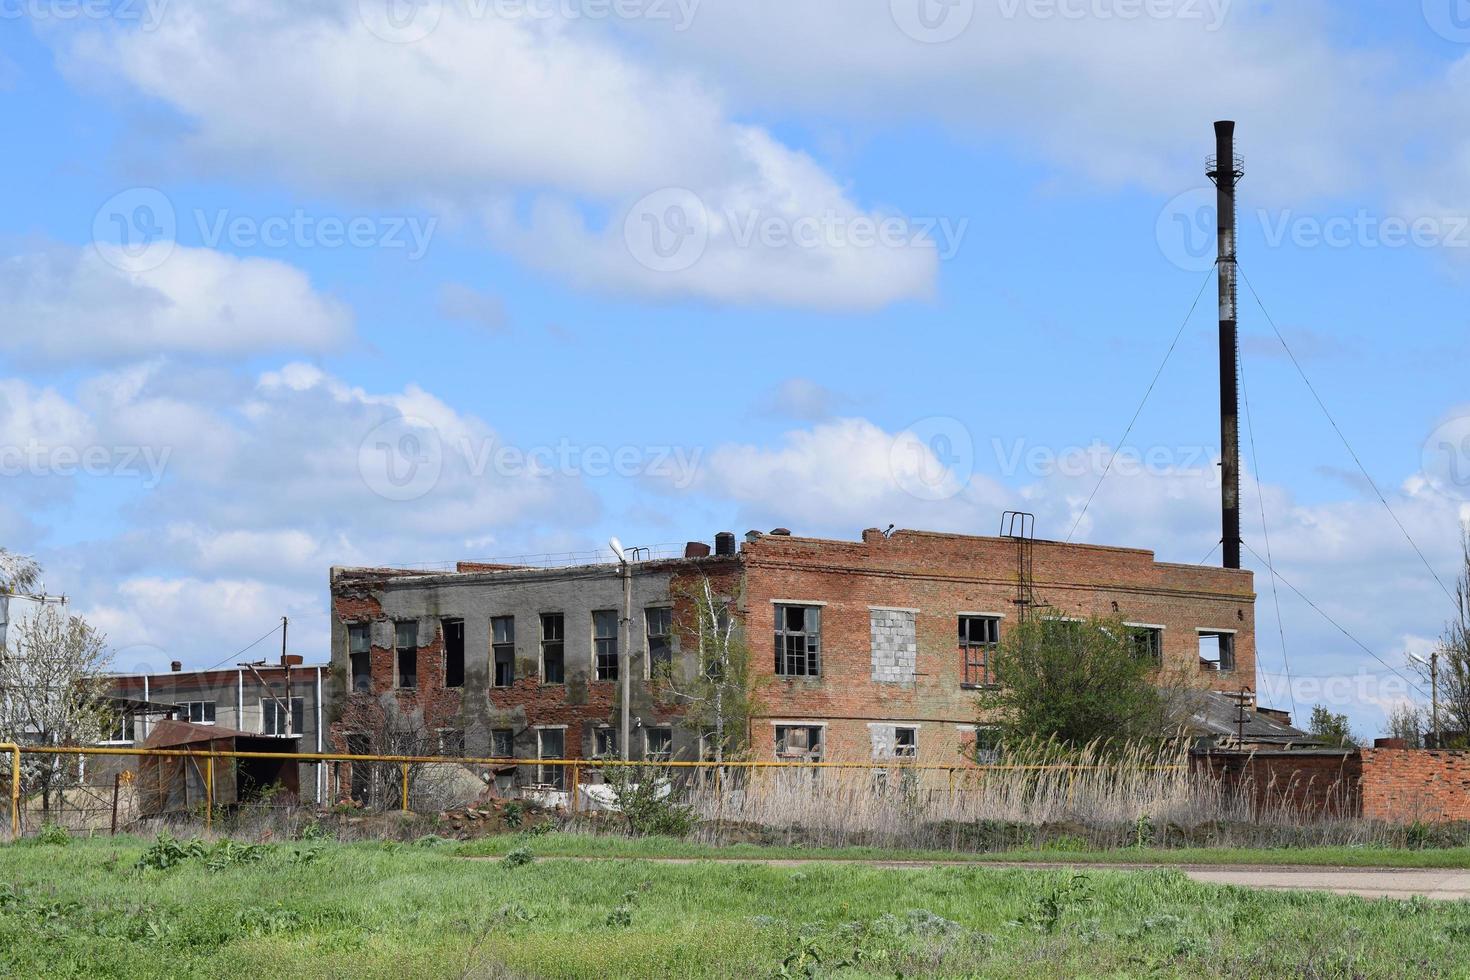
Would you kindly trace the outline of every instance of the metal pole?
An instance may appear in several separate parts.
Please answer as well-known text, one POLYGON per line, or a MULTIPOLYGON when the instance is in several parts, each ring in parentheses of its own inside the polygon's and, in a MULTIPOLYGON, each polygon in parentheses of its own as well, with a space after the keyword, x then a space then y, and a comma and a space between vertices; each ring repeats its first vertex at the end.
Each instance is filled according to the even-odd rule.
POLYGON ((11 822, 12 840, 18 840, 20 836, 20 795, 21 761, 20 750, 17 744, 10 747, 11 753, 12 782, 11 789, 11 822))
POLYGON ((401 810, 406 813, 409 809, 409 795, 408 791, 409 773, 409 764, 405 762, 401 764, 401 810))
POLYGON ((211 755, 206 758, 206 829, 212 828, 212 819, 214 802, 214 759, 211 746, 211 755))
POLYGON ((1241 547, 1238 354, 1236 185, 1243 175, 1243 168, 1237 167, 1234 149, 1234 121, 1219 121, 1215 123, 1216 151, 1213 164, 1207 174, 1217 185, 1217 218, 1218 248, 1217 267, 1219 298, 1219 355, 1222 492, 1222 535, 1224 567, 1234 569, 1241 568, 1241 547))
POLYGON ((625 557, 622 561, 623 599, 623 621, 621 685, 621 723, 620 738, 621 760, 627 762, 630 758, 630 724, 632 621, 631 615, 632 583, 631 564, 625 557))
POLYGON ((1431 653, 1432 703, 1432 722, 1434 733, 1435 747, 1438 751, 1443 748, 1439 724, 1438 701, 1438 666, 1439 654, 1437 650, 1431 653))
POLYGON ((294 734, 292 724, 291 675, 291 668, 288 660, 287 649, 287 639, 288 617, 282 616, 282 639, 281 662, 285 670, 285 716, 284 725, 286 737, 290 737, 294 734))
POLYGON ((117 831, 118 812, 121 777, 121 772, 114 773, 114 783, 112 796, 111 817, 110 832, 111 836, 115 836, 117 831))

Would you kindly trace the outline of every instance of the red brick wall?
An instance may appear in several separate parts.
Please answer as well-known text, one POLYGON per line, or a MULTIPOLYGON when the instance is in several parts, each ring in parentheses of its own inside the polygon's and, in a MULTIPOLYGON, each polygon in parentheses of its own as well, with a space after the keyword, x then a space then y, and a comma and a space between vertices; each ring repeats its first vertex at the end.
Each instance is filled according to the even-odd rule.
POLYGON ((1470 820, 1470 753, 1381 749, 1361 751, 1363 780, 1362 787, 1363 817, 1401 823, 1470 820))
MULTIPOLYGON (((769 758, 773 749, 772 719, 828 721, 828 759, 852 761, 872 758, 867 722, 919 723, 919 761, 943 764, 954 760, 969 734, 956 727, 976 723, 976 694, 962 688, 963 662, 957 641, 958 612, 1003 613, 1002 634, 1018 620, 1016 544, 1009 540, 901 531, 888 538, 870 530, 859 543, 770 536, 745 544, 745 622, 760 687, 761 715, 752 727, 756 758, 769 758), (774 599, 822 601, 822 677, 780 678, 774 672, 774 603, 774 599), (918 673, 913 684, 876 683, 872 678, 870 606, 917 609, 918 673)), ((1209 676, 1210 685, 1223 691, 1255 686, 1254 595, 1250 572, 1158 564, 1148 551, 1036 542, 1034 554, 1035 597, 1067 615, 1118 615, 1129 621, 1164 626, 1164 655, 1168 664, 1195 670, 1198 660, 1197 628, 1236 629, 1236 672, 1209 676)))
POLYGON ((1224 781, 1229 789, 1248 791, 1258 812, 1287 809, 1305 816, 1323 815, 1348 818, 1362 815, 1361 783, 1363 770, 1360 758, 1355 753, 1329 752, 1258 753, 1257 754, 1225 753, 1195 756, 1193 761, 1195 766, 1213 773, 1224 781))

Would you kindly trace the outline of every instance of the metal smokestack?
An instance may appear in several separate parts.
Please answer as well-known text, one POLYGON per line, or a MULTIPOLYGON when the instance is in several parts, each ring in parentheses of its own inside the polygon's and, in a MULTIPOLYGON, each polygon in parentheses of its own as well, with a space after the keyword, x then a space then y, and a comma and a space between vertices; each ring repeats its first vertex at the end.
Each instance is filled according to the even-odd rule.
POLYGON ((1216 152, 1207 161, 1207 176, 1216 184, 1217 190, 1220 403, 1221 407, 1222 527, 1224 568, 1241 568, 1241 541, 1239 447, 1239 383, 1237 307, 1237 237, 1236 186, 1244 175, 1244 160, 1234 152, 1234 121, 1216 121, 1216 152))

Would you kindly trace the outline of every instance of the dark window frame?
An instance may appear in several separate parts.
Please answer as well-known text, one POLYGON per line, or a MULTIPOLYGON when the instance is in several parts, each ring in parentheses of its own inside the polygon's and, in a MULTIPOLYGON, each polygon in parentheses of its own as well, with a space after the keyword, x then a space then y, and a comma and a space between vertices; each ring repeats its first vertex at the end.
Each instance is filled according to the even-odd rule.
POLYGON ((1199 654, 1199 666, 1201 672, 1222 674, 1235 672, 1237 665, 1236 632, 1231 630, 1198 629, 1197 633, 1200 647, 1199 654), (1218 659, 1212 660, 1205 655, 1204 641, 1214 638, 1218 641, 1218 659))
POLYGON ((822 605, 792 602, 775 604, 775 672, 778 677, 821 677, 822 605), (795 629, 790 614, 799 610, 802 618, 800 629, 795 629))
POLYGON ((647 653, 647 671, 650 678, 671 675, 673 660, 673 609, 669 606, 651 606, 644 609, 645 633, 645 641, 647 653))
POLYGON ((1159 667, 1163 665, 1163 627, 1144 624, 1125 624, 1129 632, 1130 641, 1138 658, 1159 667))
POLYGON ((445 688, 463 688, 465 683, 465 624, 462 618, 450 617, 441 620, 441 631, 443 638, 443 667, 445 688))
POLYGON ((541 638, 540 643, 540 683, 547 685, 565 685, 565 614, 558 612, 540 613, 541 638), (549 669, 550 661, 547 656, 554 651, 556 667, 554 671, 549 669), (549 631, 548 626, 554 622, 556 637, 548 636, 549 631), (551 679, 554 672, 556 679, 551 679))
POLYGON ((395 673, 394 678, 396 688, 404 690, 415 690, 419 687, 418 670, 418 645, 419 641, 417 620, 403 620, 394 622, 395 673), (413 627, 412 645, 407 645, 403 630, 407 627, 413 627), (406 669, 411 665, 412 669, 406 669))
POLYGON ((620 628, 619 615, 617 610, 595 610, 591 613, 592 657, 593 678, 597 681, 615 681, 619 679, 620 662, 619 641, 620 628), (611 633, 604 632, 609 621, 611 622, 611 633))
POLYGON ((492 662, 492 688, 509 688, 515 684, 515 616, 499 616, 491 618, 492 662))
MULTIPOLYGON (((262 734, 268 736, 286 736, 281 702, 286 701, 284 697, 261 697, 262 734)), ((291 735, 302 735, 305 727, 305 698, 301 696, 292 696, 289 706, 292 726, 291 735)))
POLYGON ((976 689, 995 686, 991 673, 991 658, 999 646, 1001 622, 1001 617, 993 614, 960 614, 958 618, 958 642, 962 658, 963 679, 962 687, 976 689))
POLYGON ((565 790, 565 766, 551 766, 543 764, 540 760, 565 758, 567 729, 559 727, 536 728, 537 760, 537 784, 552 786, 557 791, 565 790), (548 756, 545 750, 545 739, 548 734, 554 734, 561 739, 561 750, 548 756))

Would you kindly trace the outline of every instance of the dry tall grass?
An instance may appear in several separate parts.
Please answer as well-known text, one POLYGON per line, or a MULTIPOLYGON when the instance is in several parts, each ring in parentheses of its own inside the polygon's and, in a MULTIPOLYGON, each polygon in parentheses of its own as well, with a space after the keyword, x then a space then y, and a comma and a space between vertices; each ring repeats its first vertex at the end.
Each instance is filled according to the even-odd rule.
POLYGON ((1130 844, 1181 845, 1340 843, 1392 843, 1393 829, 1336 816, 1346 812, 1347 786, 1314 787, 1322 797, 1344 801, 1326 812, 1293 804, 1297 794, 1218 778, 1192 765, 1186 745, 1134 746, 1120 750, 1096 746, 1066 755, 1054 746, 1043 745, 1010 755, 1006 764, 979 768, 925 769, 897 764, 885 770, 822 769, 816 770, 768 769, 732 770, 718 784, 708 776, 691 782, 686 798, 702 819, 700 834, 713 842, 753 838, 824 846, 855 845, 996 849, 1029 846, 1117 847, 1130 844))

